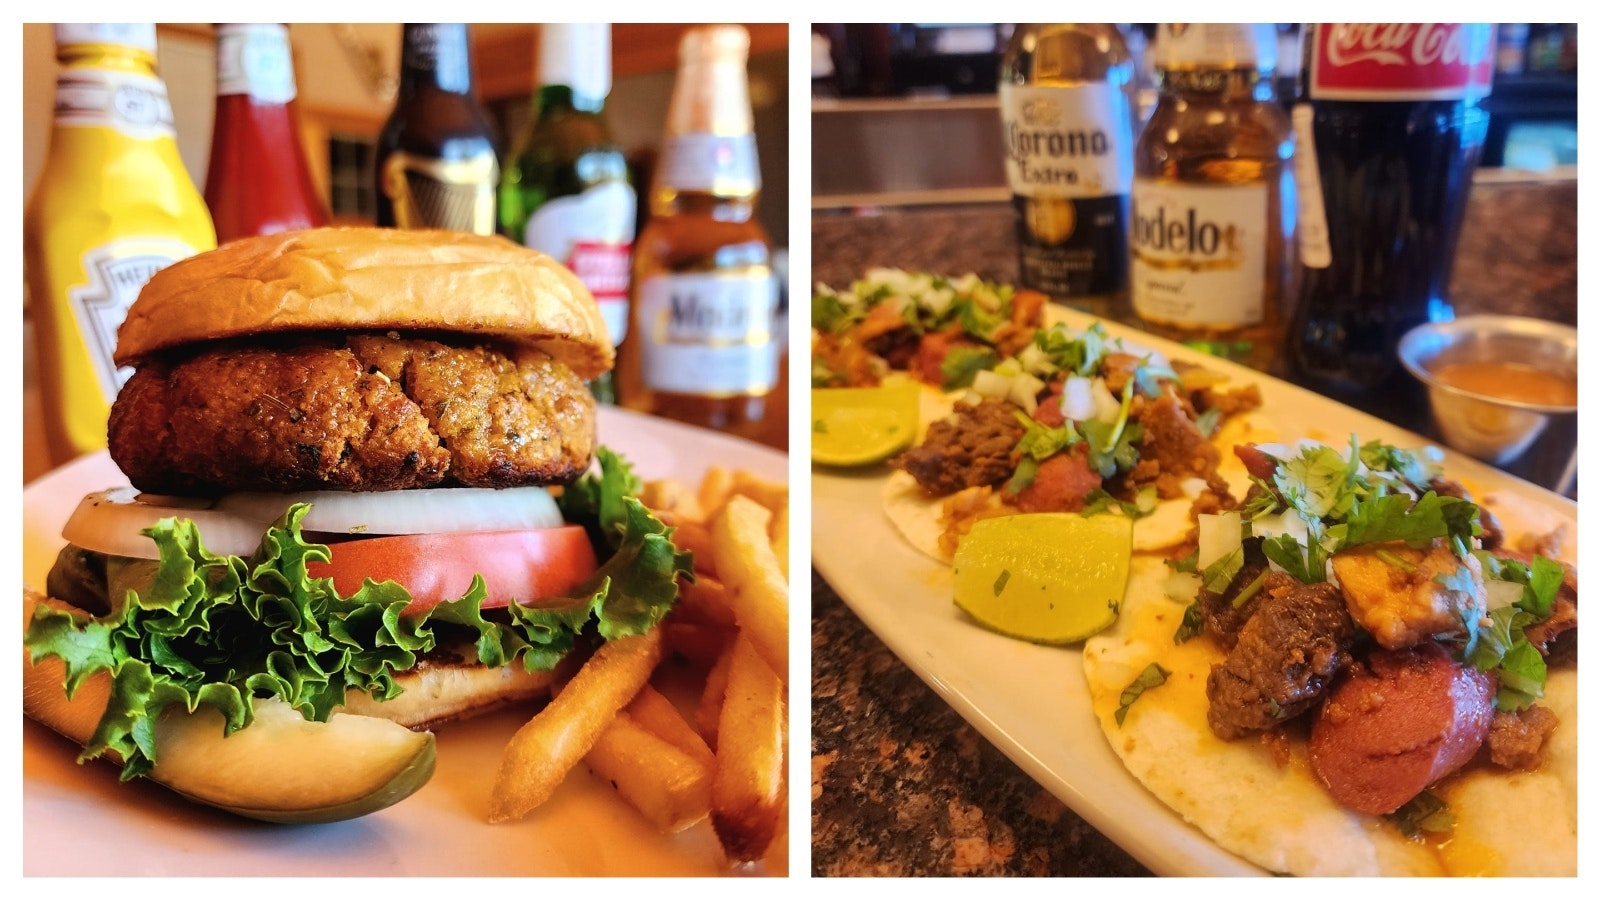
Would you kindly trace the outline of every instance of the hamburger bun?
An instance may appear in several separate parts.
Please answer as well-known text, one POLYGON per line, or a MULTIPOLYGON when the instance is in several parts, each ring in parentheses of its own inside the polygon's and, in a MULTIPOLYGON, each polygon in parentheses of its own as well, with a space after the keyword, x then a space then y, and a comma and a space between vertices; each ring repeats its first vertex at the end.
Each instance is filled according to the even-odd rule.
POLYGON ((538 349, 570 367, 579 377, 591 380, 614 365, 615 351, 595 301, 579 279, 556 260, 503 239, 458 232, 350 227, 287 232, 238 240, 162 269, 147 283, 119 331, 116 364, 135 367, 163 351, 202 341, 295 331, 445 331, 482 336, 538 349))

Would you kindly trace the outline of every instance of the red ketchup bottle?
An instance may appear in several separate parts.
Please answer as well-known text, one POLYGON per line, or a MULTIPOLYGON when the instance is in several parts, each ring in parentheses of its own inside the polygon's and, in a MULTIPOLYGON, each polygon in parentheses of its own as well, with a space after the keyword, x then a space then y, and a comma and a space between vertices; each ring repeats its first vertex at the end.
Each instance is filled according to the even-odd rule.
POLYGON ((327 225, 329 216, 313 184, 292 104, 296 91, 287 27, 282 24, 222 24, 217 26, 217 92, 214 131, 204 196, 215 223, 219 243, 243 237, 327 225))

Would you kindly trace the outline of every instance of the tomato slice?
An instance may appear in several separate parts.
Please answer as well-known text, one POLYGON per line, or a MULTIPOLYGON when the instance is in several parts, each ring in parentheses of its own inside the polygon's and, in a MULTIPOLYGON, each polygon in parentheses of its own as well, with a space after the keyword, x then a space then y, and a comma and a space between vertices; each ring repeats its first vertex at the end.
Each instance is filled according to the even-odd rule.
POLYGON ((378 582, 393 580, 406 588, 413 598, 402 614, 419 615, 441 602, 458 599, 469 590, 474 574, 482 575, 489 592, 483 608, 506 607, 513 599, 524 604, 567 594, 597 570, 597 559, 585 530, 579 525, 547 529, 384 536, 329 543, 330 563, 311 563, 307 568, 311 577, 331 577, 339 594, 347 596, 360 589, 366 577, 378 582))

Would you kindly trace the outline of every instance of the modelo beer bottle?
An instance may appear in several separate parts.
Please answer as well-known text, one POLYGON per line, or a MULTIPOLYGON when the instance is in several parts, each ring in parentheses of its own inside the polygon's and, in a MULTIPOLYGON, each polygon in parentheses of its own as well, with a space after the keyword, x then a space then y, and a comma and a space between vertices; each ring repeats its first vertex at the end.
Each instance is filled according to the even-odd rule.
MULTIPOLYGON (((627 333, 631 254, 636 226, 637 197, 631 183, 626 157, 613 139, 604 114, 604 103, 611 85, 609 24, 545 24, 540 26, 539 83, 533 118, 516 154, 508 160, 500 186, 499 218, 502 232, 528 247, 550 255, 571 269, 595 296, 613 342, 620 345, 627 333)), ((615 403, 614 382, 609 371, 590 385, 598 400, 615 403)))
POLYGON ((1008 179, 1015 209, 1020 284, 1048 294, 1055 300, 1107 317, 1124 317, 1127 297, 1127 212, 1133 172, 1134 63, 1116 26, 1101 24, 1019 24, 1013 33, 1002 60, 999 92, 1008 179))
POLYGON ((760 182, 746 72, 749 37, 743 27, 727 25, 691 29, 681 38, 680 61, 659 162, 649 197, 649 218, 635 243, 633 320, 622 354, 621 398, 624 406, 752 438, 761 436, 778 379, 780 345, 774 332, 778 296, 768 236, 755 215, 760 182))
POLYGON ((401 70, 397 103, 378 138, 375 159, 377 225, 407 228, 437 228, 488 234, 495 234, 495 194, 500 177, 495 134, 486 115, 474 95, 467 24, 403 24, 401 70))
POLYGON ((1293 270, 1294 175, 1291 160, 1295 142, 1288 116, 1274 100, 1271 85, 1278 37, 1272 25, 1206 24, 1162 24, 1153 49, 1160 96, 1135 146, 1131 223, 1131 296, 1135 314, 1145 330, 1267 371, 1279 370, 1285 306, 1293 270))
POLYGON ((312 181, 292 104, 297 94, 287 26, 280 24, 221 24, 217 26, 217 91, 215 121, 205 192, 220 243, 237 238, 327 225, 328 215, 312 181))
POLYGON ((49 155, 24 213, 25 280, 37 337, 46 441, 54 464, 106 446, 106 425, 110 404, 132 370, 118 370, 112 359, 118 329, 143 284, 161 267, 216 246, 214 230, 205 205, 178 153, 172 111, 165 84, 156 74, 156 32, 153 24, 64 24, 54 26, 59 70, 49 155))
POLYGON ((1314 389, 1391 417, 1424 407, 1420 389, 1399 365, 1396 353, 1399 337, 1416 324, 1453 317, 1447 290, 1456 244, 1488 118, 1477 104, 1489 91, 1493 65, 1493 24, 1307 24, 1300 95, 1292 115, 1299 138, 1301 259, 1299 296, 1287 339, 1293 378, 1314 389))

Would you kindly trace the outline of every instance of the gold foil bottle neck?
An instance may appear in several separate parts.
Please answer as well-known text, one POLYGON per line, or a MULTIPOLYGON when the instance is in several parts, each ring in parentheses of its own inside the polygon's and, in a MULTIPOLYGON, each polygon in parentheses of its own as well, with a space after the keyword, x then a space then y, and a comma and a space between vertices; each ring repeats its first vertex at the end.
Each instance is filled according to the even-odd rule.
POLYGON ((753 127, 746 68, 750 39, 747 31, 739 25, 717 25, 694 28, 685 33, 680 43, 680 65, 667 122, 667 136, 691 134, 739 135, 751 132, 753 127))

